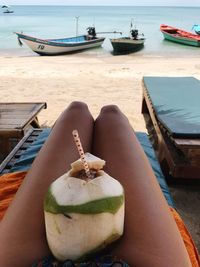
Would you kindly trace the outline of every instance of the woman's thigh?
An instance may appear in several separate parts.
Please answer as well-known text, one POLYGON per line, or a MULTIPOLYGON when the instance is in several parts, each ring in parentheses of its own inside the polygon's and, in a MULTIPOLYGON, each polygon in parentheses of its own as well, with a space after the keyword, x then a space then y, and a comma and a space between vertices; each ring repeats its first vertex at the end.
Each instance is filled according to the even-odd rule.
POLYGON ((87 107, 84 103, 74 102, 63 112, 56 122, 49 137, 36 158, 32 166, 5 215, 0 225, 0 266, 6 266, 25 267, 30 266, 35 261, 49 254, 49 249, 46 241, 43 208, 43 204, 44 196, 51 182, 66 172, 70 168, 70 164, 79 157, 73 138, 72 133, 74 129, 78 130, 80 135, 83 147, 85 151, 91 151, 92 138, 93 132, 93 119, 87 107))
POLYGON ((120 181, 124 188, 125 192, 126 205, 125 214, 125 227, 123 236, 113 247, 113 253, 127 261, 132 266, 164 267, 169 266, 173 267, 182 266, 190 266, 187 254, 181 238, 174 221, 169 211, 169 208, 164 198, 148 160, 135 135, 134 132, 127 119, 116 106, 108 106, 103 108, 99 116, 95 122, 93 145, 93 153, 106 161, 105 171, 113 177, 120 181))

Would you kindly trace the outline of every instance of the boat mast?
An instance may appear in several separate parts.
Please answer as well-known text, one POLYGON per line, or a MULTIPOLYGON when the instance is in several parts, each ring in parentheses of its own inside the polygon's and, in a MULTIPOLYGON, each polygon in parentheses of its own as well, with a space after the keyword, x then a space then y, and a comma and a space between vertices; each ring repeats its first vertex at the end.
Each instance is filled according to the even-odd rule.
POLYGON ((74 17, 76 18, 76 38, 78 35, 78 24, 79 16, 74 17))

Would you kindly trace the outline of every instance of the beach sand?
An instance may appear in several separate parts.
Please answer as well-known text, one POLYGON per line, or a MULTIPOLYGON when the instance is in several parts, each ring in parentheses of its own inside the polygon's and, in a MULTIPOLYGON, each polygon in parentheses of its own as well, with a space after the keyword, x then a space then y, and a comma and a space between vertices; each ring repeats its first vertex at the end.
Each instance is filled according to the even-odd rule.
MULTIPOLYGON (((39 121, 42 126, 52 126, 59 115, 70 102, 75 101, 83 101, 87 103, 94 117, 98 116, 101 106, 109 104, 117 104, 129 119, 131 124, 136 131, 146 132, 144 120, 141 114, 142 90, 142 80, 143 76, 192 76, 200 79, 200 65, 199 58, 185 57, 181 58, 150 56, 139 56, 136 54, 129 56, 114 56, 78 53, 72 55, 53 57, 41 57, 37 56, 27 57, 0 57, 0 82, 1 102, 39 102, 43 101, 47 102, 47 109, 42 111, 39 115, 39 121)), ((178 188, 172 188, 172 192, 179 211, 190 231, 200 252, 200 224, 199 226, 200 216, 199 212, 200 203, 199 188, 194 194, 190 193, 191 198, 185 189, 178 188)))
POLYGON ((41 57, 37 56, 29 57, 0 57, 0 81, 1 102, 36 101, 43 101, 47 102, 48 107, 46 111, 41 112, 39 117, 41 124, 51 126, 62 111, 69 103, 75 100, 81 100, 86 102, 95 118, 103 105, 112 104, 117 104, 128 117, 135 130, 140 131, 145 131, 145 126, 143 118, 141 114, 142 87, 141 85, 143 76, 193 76, 200 79, 200 64, 198 58, 174 58, 131 56, 102 56, 88 55, 80 53, 78 54, 55 57, 41 57))

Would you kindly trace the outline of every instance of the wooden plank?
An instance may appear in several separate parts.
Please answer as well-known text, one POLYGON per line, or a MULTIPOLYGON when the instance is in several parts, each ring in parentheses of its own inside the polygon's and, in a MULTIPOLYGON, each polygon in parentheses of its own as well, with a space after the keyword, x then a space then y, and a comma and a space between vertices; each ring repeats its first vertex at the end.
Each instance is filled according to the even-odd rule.
POLYGON ((177 146, 179 146, 183 148, 185 147, 186 148, 199 148, 200 146, 200 139, 182 139, 174 138, 174 142, 175 142, 177 146))
POLYGON ((19 110, 17 109, 21 110, 25 109, 25 110, 32 108, 32 106, 37 105, 44 105, 44 108, 47 108, 47 106, 46 102, 10 102, 4 103, 6 102, 0 102, 0 110, 4 110, 2 109, 9 110, 9 109, 16 110, 14 109, 19 110))
POLYGON ((9 115, 14 114, 31 114, 35 112, 36 114, 42 109, 47 107, 46 103, 44 102, 40 103, 17 103, 19 104, 5 103, 7 104, 0 103, 0 114, 9 115))
MULTIPOLYGON (((13 113, 1 113, 0 111, 0 123, 2 119, 3 120, 8 119, 13 119, 13 113)), ((17 118, 18 116, 22 119, 25 119, 27 116, 27 112, 26 114, 22 113, 15 113, 17 112, 14 113, 17 118)))
POLYGON ((15 126, 16 125, 18 126, 22 124, 24 121, 25 120, 29 119, 29 115, 28 113, 25 117, 24 115, 24 118, 21 118, 21 116, 17 116, 16 115, 15 113, 14 117, 15 115, 16 117, 4 119, 0 118, 0 126, 1 128, 4 127, 5 129, 8 124, 9 126, 9 127, 13 125, 15 126))
POLYGON ((7 107, 9 108, 5 107, 0 107, 0 111, 3 115, 3 113, 7 114, 7 113, 9 114, 15 112, 28 113, 26 112, 32 111, 32 107, 28 106, 24 106, 24 107, 19 106, 17 107, 7 107))
POLYGON ((11 110, 7 110, 3 111, 0 110, 1 117, 2 116, 10 116, 14 114, 24 116, 22 115, 26 115, 30 113, 31 112, 33 111, 31 110, 20 110, 15 109, 11 110))

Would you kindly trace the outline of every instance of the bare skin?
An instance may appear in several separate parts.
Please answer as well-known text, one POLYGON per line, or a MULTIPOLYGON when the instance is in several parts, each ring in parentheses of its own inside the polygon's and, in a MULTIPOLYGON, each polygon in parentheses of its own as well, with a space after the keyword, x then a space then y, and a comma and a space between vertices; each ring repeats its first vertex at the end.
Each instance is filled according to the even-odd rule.
POLYGON ((181 266, 187 267, 191 266, 190 261, 181 237, 176 225, 171 215, 166 201, 158 184, 155 176, 147 158, 134 133, 134 132, 127 119, 116 106, 108 106, 103 108, 99 116, 95 122, 93 148, 93 153, 102 158, 107 162, 105 171, 115 178, 120 181, 124 188, 126 200, 125 232, 122 238, 113 248, 113 254, 117 255, 121 258, 126 260, 131 267, 174 267, 181 266))
POLYGON ((145 155, 137 140, 127 119, 116 106, 110 106, 103 108, 95 123, 85 103, 73 102, 61 115, 53 128, 50 136, 38 155, 13 201, 0 224, 0 266, 11 267, 28 267, 34 262, 50 254, 46 239, 43 210, 43 200, 50 183, 68 170, 71 163, 79 157, 71 134, 73 129, 78 129, 84 150, 100 157, 107 161, 105 171, 121 182, 125 190, 126 202, 125 232, 123 236, 112 248, 112 253, 126 261, 132 267, 169 267, 191 267, 190 261, 182 240, 153 172, 145 155))

